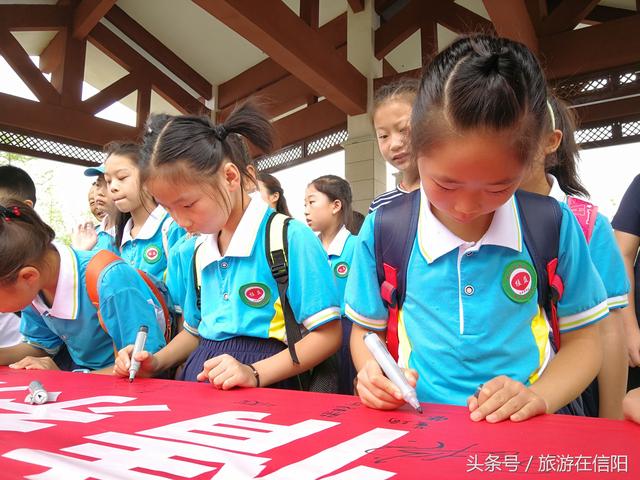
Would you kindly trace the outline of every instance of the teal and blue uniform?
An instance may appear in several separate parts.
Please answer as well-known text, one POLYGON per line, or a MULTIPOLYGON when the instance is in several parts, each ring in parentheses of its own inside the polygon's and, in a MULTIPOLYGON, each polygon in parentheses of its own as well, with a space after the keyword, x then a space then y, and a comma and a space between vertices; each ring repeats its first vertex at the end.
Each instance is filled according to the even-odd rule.
MULTIPOLYGON (((406 297, 399 315, 399 365, 416 369, 420 375, 417 388, 419 401, 463 405, 481 383, 502 374, 528 385, 532 384, 542 375, 553 355, 549 337, 550 329, 545 313, 538 305, 536 284, 537 278, 531 257, 524 243, 515 196, 495 211, 491 226, 478 242, 465 242, 442 225, 432 213, 426 196, 422 191, 418 226, 407 269, 406 297)), ((562 333, 585 327, 598 321, 608 314, 607 295, 588 253, 588 247, 576 219, 565 204, 561 204, 562 217, 557 271, 564 280, 564 293, 558 305, 559 326, 562 333)), ((386 329, 388 312, 380 296, 375 261, 374 228, 375 212, 367 217, 359 234, 345 295, 345 314, 354 322, 366 329, 381 331, 386 329)))
POLYGON ((108 229, 104 229, 108 218, 107 216, 96 230, 97 236, 97 242, 92 251, 108 250, 118 255, 120 255, 119 249, 115 246, 115 226, 108 229))
POLYGON ((174 247, 170 252, 166 280, 166 285, 174 305, 177 311, 182 312, 186 294, 186 285, 189 277, 193 277, 193 270, 192 266, 194 250, 197 237, 185 235, 174 247))
POLYGON ((343 225, 327 249, 327 253, 330 266, 332 270, 337 289, 338 296, 340 300, 341 310, 341 314, 344 315, 344 293, 350 268, 351 267, 353 252, 356 241, 356 236, 352 235, 347 228, 343 225))
POLYGON ((185 231, 174 222, 163 207, 159 206, 153 210, 135 238, 130 237, 133 224, 132 218, 125 224, 120 250, 120 256, 134 267, 152 275, 159 280, 165 280, 164 276, 168 265, 167 254, 176 243, 185 235, 185 231))
POLYGON ((156 352, 166 344, 157 319, 162 318, 162 309, 155 297, 139 274, 127 264, 119 262, 107 266, 99 276, 98 289, 102 319, 109 334, 101 328, 96 309, 91 302, 86 290, 86 268, 95 252, 77 251, 63 245, 54 244, 60 255, 60 267, 55 297, 50 308, 39 295, 21 314, 21 330, 23 341, 54 355, 64 343, 67 347, 72 360, 79 367, 95 370, 114 364, 114 347, 119 350, 129 344, 133 344, 140 326, 146 325, 149 330, 145 350, 156 352))

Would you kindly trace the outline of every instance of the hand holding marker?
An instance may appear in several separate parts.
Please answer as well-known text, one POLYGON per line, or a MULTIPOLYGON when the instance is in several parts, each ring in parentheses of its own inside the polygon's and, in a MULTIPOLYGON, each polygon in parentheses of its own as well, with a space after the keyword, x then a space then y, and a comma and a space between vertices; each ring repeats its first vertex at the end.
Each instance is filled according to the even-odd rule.
POLYGON ((143 325, 140 328, 137 334, 131 358, 131 363, 129 369, 129 382, 132 382, 140 367, 140 362, 135 359, 135 356, 140 352, 144 350, 145 343, 147 338, 148 327, 143 325))
POLYGON ((367 347, 387 377, 395 386, 399 388, 403 399, 420 413, 422 413, 422 409, 418 401, 416 391, 408 382, 402 371, 378 336, 373 332, 369 332, 364 335, 364 342, 367 347))

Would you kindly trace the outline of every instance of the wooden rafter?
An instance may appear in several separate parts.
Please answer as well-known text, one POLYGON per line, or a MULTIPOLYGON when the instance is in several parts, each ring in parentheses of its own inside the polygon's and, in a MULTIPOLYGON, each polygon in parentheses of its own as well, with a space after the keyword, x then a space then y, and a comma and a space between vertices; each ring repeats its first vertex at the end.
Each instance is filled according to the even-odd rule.
POLYGON ((86 38, 90 31, 97 25, 100 20, 116 2, 116 0, 82 0, 75 10, 73 24, 73 37, 78 40, 86 38))
POLYGON ((374 79, 374 91, 385 85, 402 79, 407 77, 414 78, 420 78, 422 71, 422 67, 418 68, 407 71, 384 76, 384 77, 374 79))
POLYGON ((138 129, 141 130, 146 122, 149 116, 151 107, 151 97, 152 87, 149 82, 138 89, 137 104, 136 113, 137 111, 137 117, 136 124, 138 129))
POLYGON ((60 95, 52 85, 43 75, 30 59, 28 54, 8 29, 0 27, 0 53, 15 72, 34 94, 40 102, 49 103, 58 103, 60 100, 60 95))
POLYGON ((597 5, 587 16, 583 22, 589 24, 600 23, 624 18, 637 14, 634 11, 625 9, 606 6, 597 5))
POLYGON ((91 97, 82 102, 81 109, 87 113, 91 114, 95 114, 103 110, 136 90, 141 83, 135 74, 130 73, 111 84, 91 97))
POLYGON ((212 95, 212 86, 210 82, 191 67, 178 56, 119 7, 115 4, 104 17, 110 22, 142 48, 169 69, 169 70, 188 85, 196 92, 207 100, 211 99, 212 95))
POLYGON ((478 32, 491 33, 495 33, 494 27, 491 21, 449 0, 432 0, 429 4, 433 16, 437 22, 455 33, 461 34, 478 32))
MULTIPOLYGON (((262 90, 277 82, 285 79, 291 75, 282 67, 276 63, 273 59, 269 58, 250 68, 228 81, 218 86, 218 108, 226 108, 254 93, 261 95, 262 90)), ((319 31, 324 40, 337 49, 346 45, 347 14, 343 14, 322 26, 319 31)))
POLYGON ((437 23, 432 19, 428 18, 423 20, 420 28, 421 46, 421 53, 422 65, 427 64, 431 58, 437 54, 438 48, 437 23))
POLYGON ((364 4, 364 0, 348 0, 348 3, 351 9, 354 13, 358 13, 364 10, 365 5, 364 4))
POLYGON ((543 20, 540 26, 540 35, 549 35, 565 31, 573 30, 596 6, 600 0, 564 0, 543 20))
POLYGON ((541 55, 545 62, 548 79, 554 79, 607 69, 640 62, 640 36, 630 33, 640 31, 640 14, 604 23, 590 27, 557 34, 540 38, 540 45, 541 55))
POLYGON ((492 21, 497 33, 501 36, 509 38, 523 43, 529 47, 532 51, 537 53, 539 50, 539 44, 537 35, 526 4, 523 0, 512 0, 508 3, 510 8, 505 8, 504 2, 500 0, 483 0, 484 5, 492 21))
POLYGON ((548 8, 546 0, 524 0, 532 23, 537 33, 539 29, 543 19, 548 16, 548 8))
POLYGON ((315 29, 319 29, 319 0, 300 0, 300 18, 308 25, 315 29))
POLYGON ((628 118, 637 118, 640 114, 640 96, 621 99, 606 102, 583 106, 576 109, 582 125, 597 123, 614 120, 622 120, 628 118))
POLYGON ((290 145, 320 132, 325 131, 346 123, 347 119, 345 113, 333 105, 329 101, 325 100, 314 104, 300 111, 287 116, 273 123, 282 146, 290 145))
POLYGON ((34 31, 57 30, 66 26, 67 24, 70 8, 66 6, 52 5, 33 5, 12 4, 8 5, 0 5, 0 23, 13 31, 34 31))
POLYGON ((104 25, 98 24, 90 33, 89 40, 111 58, 130 72, 135 72, 142 79, 146 79, 153 85, 153 89, 179 110, 185 113, 200 113, 206 110, 205 106, 127 44, 104 25))
POLYGON ((428 14, 429 8, 429 4, 418 0, 412 0, 389 21, 380 26, 375 32, 375 56, 379 59, 383 58, 421 27, 417 20, 428 14))
POLYGON ((265 0, 256 3, 250 0, 192 0, 198 5, 262 50, 293 74, 346 113, 356 115, 366 112, 366 78, 352 65, 345 59, 339 58, 318 32, 307 25, 280 0, 265 0))

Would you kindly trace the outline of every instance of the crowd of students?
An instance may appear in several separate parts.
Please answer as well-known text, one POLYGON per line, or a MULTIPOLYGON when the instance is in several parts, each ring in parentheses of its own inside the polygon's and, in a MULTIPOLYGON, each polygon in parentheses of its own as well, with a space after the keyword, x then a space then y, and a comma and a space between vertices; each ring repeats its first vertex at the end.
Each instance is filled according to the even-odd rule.
POLYGON ((2 324, 0 364, 18 368, 53 368, 128 376, 135 335, 142 324, 150 328, 145 350, 137 354, 140 375, 210 382, 215 388, 262 387, 306 389, 358 395, 367 407, 395 409, 405 401, 364 345, 363 334, 373 330, 385 341, 422 401, 468 406, 472 421, 521 421, 543 413, 566 413, 614 418, 640 419, 640 395, 636 389, 627 395, 627 367, 640 365, 640 332, 628 296, 633 284, 633 266, 640 242, 640 214, 629 192, 617 218, 621 253, 610 224, 585 198, 589 197, 577 174, 578 155, 570 110, 550 92, 537 59, 524 45, 504 38, 478 35, 461 37, 434 58, 419 80, 404 80, 381 88, 375 95, 372 121, 381 154, 403 174, 397 188, 375 198, 366 218, 357 218, 348 181, 333 175, 320 176, 307 186, 304 199, 306 224, 290 218, 283 190, 275 176, 257 175, 246 146, 247 140, 266 153, 273 148, 273 129, 267 117, 251 100, 239 106, 223 123, 215 124, 208 117, 151 115, 139 144, 114 142, 107 146, 105 163, 84 173, 95 178, 88 201, 101 226, 81 225, 74 231, 72 248, 55 241, 54 232, 34 213, 35 189, 27 174, 14 167, 0 168, 0 307, 2 324))

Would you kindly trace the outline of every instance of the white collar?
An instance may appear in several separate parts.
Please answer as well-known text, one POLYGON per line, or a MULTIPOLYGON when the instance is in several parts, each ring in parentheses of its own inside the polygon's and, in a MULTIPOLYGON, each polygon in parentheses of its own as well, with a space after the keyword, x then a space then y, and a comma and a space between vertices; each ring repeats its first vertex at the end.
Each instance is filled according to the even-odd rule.
MULTIPOLYGON (((162 206, 158 205, 151 213, 140 230, 135 239, 140 240, 146 240, 152 238, 157 232, 166 217, 167 213, 165 209, 162 206)), ((125 225, 121 245, 125 245, 129 241, 135 240, 131 235, 131 231, 133 227, 133 220, 131 217, 125 225)))
POLYGON ((418 229, 418 241, 421 252, 425 259, 429 264, 442 256, 463 245, 477 249, 484 245, 490 244, 510 248, 517 251, 522 251, 522 237, 516 204, 513 196, 495 211, 491 224, 483 237, 477 242, 467 242, 461 239, 445 227, 432 213, 427 197, 421 187, 421 198, 418 229))
MULTIPOLYGON (((262 220, 269 207, 262 199, 259 192, 249 194, 250 202, 233 234, 228 248, 224 257, 247 257, 251 255, 262 220)), ((222 258, 218 246, 218 233, 212 234, 205 234, 198 238, 197 243, 202 245, 198 253, 200 261, 199 264, 202 268, 222 258)))
POLYGON ((65 245, 54 242, 53 244, 60 256, 60 264, 55 296, 51 308, 48 307, 38 295, 32 302, 34 308, 41 314, 47 312, 56 318, 73 320, 77 319, 79 308, 78 302, 79 282, 80 275, 79 275, 76 255, 71 248, 65 245))
POLYGON ((347 241, 351 234, 344 224, 334 238, 330 244, 327 251, 328 256, 334 255, 335 256, 341 256, 342 252, 347 241))
MULTIPOLYGON (((109 215, 106 215, 99 225, 98 229, 96 229, 97 233, 101 231, 106 233, 113 237, 115 237, 116 234, 115 229, 115 225, 111 227, 108 229, 105 228, 109 220, 109 215)), ((129 232, 130 234, 130 229, 129 232)))

